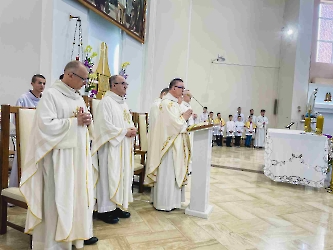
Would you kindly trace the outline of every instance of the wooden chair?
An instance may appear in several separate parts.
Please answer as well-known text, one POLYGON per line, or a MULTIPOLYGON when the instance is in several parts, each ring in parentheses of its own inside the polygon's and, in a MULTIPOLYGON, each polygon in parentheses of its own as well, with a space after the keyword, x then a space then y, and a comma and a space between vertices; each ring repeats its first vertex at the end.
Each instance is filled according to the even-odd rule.
POLYGON ((29 142, 29 138, 35 113, 35 109, 29 109, 17 107, 12 107, 9 105, 1 105, 1 137, 0 156, 1 166, 0 177, 1 181, 0 218, 0 234, 6 234, 7 230, 7 226, 11 227, 19 231, 24 232, 24 228, 9 221, 7 221, 7 216, 8 202, 19 207, 27 209, 27 205, 25 200, 18 187, 8 187, 8 177, 9 155, 10 122, 10 114, 13 114, 15 118, 16 132, 16 147, 17 151, 18 179, 19 181, 21 174, 21 166, 23 166, 24 158, 29 142))
POLYGON ((139 177, 139 182, 134 182, 135 184, 139 184, 139 191, 141 194, 144 190, 144 185, 143 187, 145 173, 146 161, 146 156, 148 148, 148 138, 147 134, 148 122, 148 113, 133 113, 133 121, 138 130, 138 136, 136 137, 135 144, 136 147, 134 151, 134 175, 140 176, 139 177))

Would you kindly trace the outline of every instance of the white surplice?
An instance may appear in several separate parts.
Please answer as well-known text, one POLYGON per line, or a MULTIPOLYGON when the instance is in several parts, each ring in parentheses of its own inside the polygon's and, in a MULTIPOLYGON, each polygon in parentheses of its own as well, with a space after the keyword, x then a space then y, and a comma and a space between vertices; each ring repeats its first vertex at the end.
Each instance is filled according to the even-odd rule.
POLYGON ((30 139, 31 143, 24 162, 20 189, 25 198, 28 205, 25 232, 33 235, 33 243, 34 249, 51 249, 57 250, 72 249, 72 244, 79 248, 83 248, 83 240, 92 238, 92 214, 95 203, 94 194, 94 189, 97 179, 97 169, 92 168, 90 149, 90 138, 87 126, 79 126, 76 117, 81 106, 87 112, 86 106, 81 96, 73 89, 59 80, 46 91, 37 108, 30 139))
POLYGON ((257 125, 255 141, 255 147, 263 147, 265 146, 266 134, 268 122, 268 118, 264 116, 260 116, 256 117, 256 125, 257 125))
POLYGON ((128 209, 129 202, 133 202, 132 189, 132 185, 134 170, 134 163, 133 138, 126 137, 127 129, 134 126, 128 106, 124 101, 124 98, 110 91, 108 91, 98 105, 96 114, 94 117, 94 128, 95 134, 92 146, 92 154, 94 160, 97 153, 100 174, 97 186, 97 198, 98 212, 101 213, 112 211, 118 206, 124 210, 128 209))
POLYGON ((233 121, 227 121, 226 126, 226 133, 227 137, 233 136, 235 131, 236 131, 235 122, 233 121), (231 131, 233 132, 230 132, 231 131))
POLYGON ((199 122, 202 123, 203 122, 207 122, 208 120, 209 114, 207 113, 202 113, 199 118, 199 122))
POLYGON ((245 126, 244 122, 240 121, 236 121, 235 124, 235 128, 234 135, 237 136, 242 136, 244 129, 244 124, 245 126))
POLYGON ((150 136, 152 136, 151 143, 149 146, 148 162, 145 181, 146 185, 155 187, 152 191, 153 204, 156 209, 169 211, 175 208, 181 208, 181 190, 187 181, 189 161, 190 161, 190 143, 189 136, 186 129, 187 128, 187 124, 182 115, 181 109, 177 98, 168 93, 161 102, 157 119, 153 128, 151 129, 150 136))

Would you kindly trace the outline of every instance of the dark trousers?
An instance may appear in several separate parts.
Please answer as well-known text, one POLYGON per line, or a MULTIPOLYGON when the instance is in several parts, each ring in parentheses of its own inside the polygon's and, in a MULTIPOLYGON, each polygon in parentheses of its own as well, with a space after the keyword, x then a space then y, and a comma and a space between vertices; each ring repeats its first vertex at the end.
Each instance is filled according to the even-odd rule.
POLYGON ((240 142, 241 136, 235 136, 235 146, 240 146, 240 142))
POLYGON ((227 147, 231 147, 232 136, 227 136, 226 141, 226 145, 227 147))
POLYGON ((252 136, 253 135, 246 135, 246 139, 245 144, 246 147, 250 147, 251 146, 252 136))
POLYGON ((223 142, 223 136, 221 135, 217 135, 216 138, 216 142, 218 146, 222 146, 223 142))

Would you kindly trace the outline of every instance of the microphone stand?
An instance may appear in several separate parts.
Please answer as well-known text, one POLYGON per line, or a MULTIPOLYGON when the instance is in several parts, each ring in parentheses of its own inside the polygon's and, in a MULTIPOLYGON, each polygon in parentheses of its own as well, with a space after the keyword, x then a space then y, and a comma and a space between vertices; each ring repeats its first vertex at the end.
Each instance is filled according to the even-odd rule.
POLYGON ((192 97, 203 109, 204 106, 193 96, 192 97))

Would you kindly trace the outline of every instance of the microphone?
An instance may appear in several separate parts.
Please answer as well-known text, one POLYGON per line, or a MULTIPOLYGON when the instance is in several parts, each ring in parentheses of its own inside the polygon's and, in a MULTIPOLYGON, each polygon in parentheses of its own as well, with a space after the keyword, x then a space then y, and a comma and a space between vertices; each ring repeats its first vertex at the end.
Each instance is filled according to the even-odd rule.
POLYGON ((204 107, 193 95, 192 97, 203 109, 204 107))
POLYGON ((293 122, 290 123, 290 124, 285 127, 285 128, 290 129, 292 125, 296 124, 293 122))

